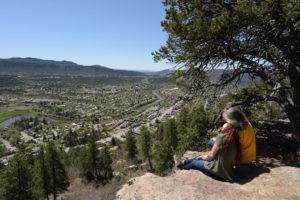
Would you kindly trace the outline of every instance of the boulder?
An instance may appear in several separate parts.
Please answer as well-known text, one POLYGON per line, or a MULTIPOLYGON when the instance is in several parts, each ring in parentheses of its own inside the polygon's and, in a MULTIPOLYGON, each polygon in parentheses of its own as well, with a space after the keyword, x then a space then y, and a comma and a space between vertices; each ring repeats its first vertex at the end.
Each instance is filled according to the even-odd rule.
POLYGON ((117 192, 117 200, 153 200, 157 199, 168 200, 210 200, 221 199, 225 200, 256 199, 276 199, 295 200, 300 199, 300 169, 293 167, 278 167, 270 170, 270 172, 261 174, 250 181, 245 183, 232 183, 222 182, 209 177, 196 170, 185 170, 177 171, 173 174, 167 177, 161 177, 148 172, 143 176, 132 179, 117 192))
MULTIPOLYGON (((262 161, 252 165, 235 167, 236 179, 234 183, 223 182, 212 178, 203 174, 202 172, 195 170, 176 170, 170 175, 165 177, 161 177, 151 173, 146 173, 145 175, 138 177, 132 179, 117 192, 116 197, 119 200, 202 200, 213 200, 217 199, 228 200, 241 199, 245 200, 250 199, 263 199, 267 200, 271 199, 300 200, 300 168, 284 165, 275 165, 276 161, 269 159, 269 163, 262 161)), ((196 154, 190 153, 188 157, 194 156, 196 154)))

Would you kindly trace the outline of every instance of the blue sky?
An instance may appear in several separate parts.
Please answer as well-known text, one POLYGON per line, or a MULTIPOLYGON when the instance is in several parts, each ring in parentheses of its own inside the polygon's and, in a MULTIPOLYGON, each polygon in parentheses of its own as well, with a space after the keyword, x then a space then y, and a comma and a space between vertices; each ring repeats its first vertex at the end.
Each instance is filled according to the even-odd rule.
POLYGON ((160 70, 172 67, 164 62, 154 63, 151 53, 165 43, 167 36, 162 30, 160 23, 164 17, 164 8, 160 0, 0 0, 0 24, 1 28, 0 35, 0 58, 19 57, 31 57, 56 60, 67 60, 86 65, 98 64, 112 68, 142 70, 160 70))

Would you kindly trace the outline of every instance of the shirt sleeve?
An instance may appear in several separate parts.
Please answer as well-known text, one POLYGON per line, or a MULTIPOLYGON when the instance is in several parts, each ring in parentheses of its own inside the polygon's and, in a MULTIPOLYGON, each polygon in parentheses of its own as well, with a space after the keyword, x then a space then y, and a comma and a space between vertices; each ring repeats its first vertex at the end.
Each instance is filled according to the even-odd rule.
POLYGON ((224 135, 226 134, 221 133, 217 135, 215 143, 219 148, 222 148, 224 143, 223 141, 224 139, 224 135))

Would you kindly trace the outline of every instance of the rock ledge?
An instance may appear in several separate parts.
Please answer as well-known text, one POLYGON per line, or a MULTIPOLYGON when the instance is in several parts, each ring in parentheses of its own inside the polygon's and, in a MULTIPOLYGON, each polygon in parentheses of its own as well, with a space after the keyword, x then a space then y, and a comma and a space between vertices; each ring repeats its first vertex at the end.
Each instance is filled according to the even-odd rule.
POLYGON ((177 170, 172 174, 166 177, 161 177, 148 172, 143 176, 132 179, 118 191, 116 198, 119 200, 198 200, 210 200, 220 199, 224 200, 257 199, 275 199, 296 200, 300 199, 300 167, 281 166, 269 168, 258 165, 254 166, 244 166, 236 169, 237 179, 235 183, 222 182, 207 176, 196 170, 177 170))

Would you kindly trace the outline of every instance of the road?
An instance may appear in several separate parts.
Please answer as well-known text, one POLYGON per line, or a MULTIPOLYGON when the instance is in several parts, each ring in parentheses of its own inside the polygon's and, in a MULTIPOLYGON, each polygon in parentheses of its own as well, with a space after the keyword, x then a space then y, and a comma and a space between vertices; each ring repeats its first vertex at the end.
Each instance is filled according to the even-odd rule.
MULTIPOLYGON (((122 124, 120 125, 111 131, 109 133, 110 136, 105 138, 98 141, 96 142, 103 143, 110 143, 110 142, 113 136, 114 137, 118 139, 123 141, 125 135, 127 131, 128 133, 129 127, 125 128, 122 129, 121 126, 122 124)), ((172 111, 175 105, 173 105, 165 109, 161 112, 162 114, 160 116, 153 119, 145 125, 148 127, 152 124, 156 122, 156 119, 161 120, 162 120, 165 115, 169 113, 171 114, 172 111)), ((135 128, 134 129, 135 132, 139 132, 139 130, 141 126, 139 126, 135 128)))
POLYGON ((160 96, 157 92, 158 91, 153 90, 152 93, 155 97, 156 96, 157 99, 153 102, 140 107, 135 110, 139 112, 140 112, 144 111, 148 108, 152 106, 158 105, 160 101, 164 100, 162 99, 164 98, 160 96))
MULTIPOLYGON (((121 128, 122 122, 120 125, 116 127, 111 131, 109 133, 110 136, 106 138, 102 139, 96 142, 103 143, 107 143, 111 141, 112 137, 114 137, 120 140, 124 140, 124 137, 126 133, 127 131, 128 133, 129 127, 125 128, 121 128)), ((152 106, 155 106, 160 103, 159 102, 163 100, 163 96, 162 98, 154 89, 152 92, 152 93, 157 99, 153 102, 144 106, 141 107, 136 110, 140 112, 145 112, 149 108, 152 106)), ((155 122, 155 118, 153 122, 155 122)))

